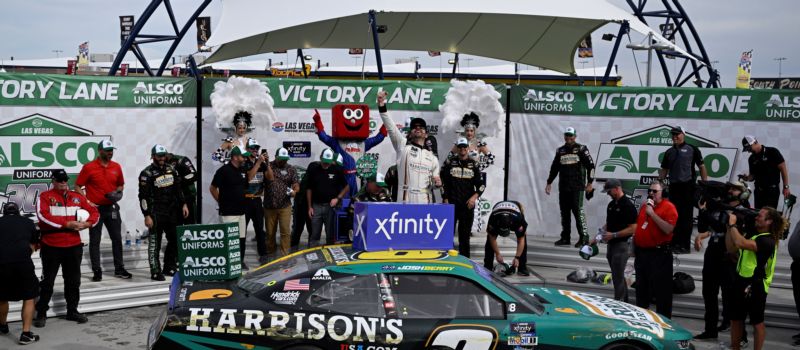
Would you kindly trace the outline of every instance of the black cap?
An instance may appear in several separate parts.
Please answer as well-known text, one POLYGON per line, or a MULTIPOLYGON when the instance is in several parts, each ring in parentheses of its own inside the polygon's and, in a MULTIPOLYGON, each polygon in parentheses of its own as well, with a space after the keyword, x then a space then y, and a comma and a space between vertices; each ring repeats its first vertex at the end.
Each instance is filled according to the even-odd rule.
POLYGON ((607 192, 614 188, 621 187, 622 185, 619 179, 608 179, 604 184, 602 192, 607 192))
POLYGON ((3 215, 20 215, 20 210, 18 206, 15 202, 11 201, 9 201, 4 204, 2 208, 3 210, 3 215))
POLYGON ((52 171, 51 175, 51 179, 58 181, 65 181, 69 180, 69 176, 64 169, 57 169, 52 171))
POLYGON ((413 129, 418 126, 423 126, 421 127, 427 128, 427 124, 425 120, 421 118, 417 117, 412 119, 409 124, 410 129, 413 129))

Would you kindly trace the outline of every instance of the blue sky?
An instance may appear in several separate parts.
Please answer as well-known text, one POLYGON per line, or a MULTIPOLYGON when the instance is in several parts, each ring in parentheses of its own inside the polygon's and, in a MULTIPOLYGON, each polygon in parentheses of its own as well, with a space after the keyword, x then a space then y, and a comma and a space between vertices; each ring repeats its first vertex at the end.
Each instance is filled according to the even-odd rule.
MULTIPOLYGON (((734 82, 737 62, 742 51, 754 49, 753 77, 772 77, 778 75, 777 57, 787 57, 782 63, 782 76, 800 77, 800 47, 796 36, 800 31, 800 22, 795 19, 800 10, 800 0, 766 0, 756 1, 734 0, 686 0, 681 1, 695 25, 712 60, 720 62, 716 64, 722 75, 723 86, 731 87, 734 82)), ((92 53, 113 53, 119 49, 119 15, 134 15, 138 19, 149 2, 144 0, 126 1, 72 0, 4 0, 0 20, 0 32, 4 36, 0 43, 0 60, 9 60, 12 55, 18 59, 34 59, 76 54, 78 44, 89 40, 92 53)), ((617 60, 625 85, 640 86, 635 65, 637 61, 643 78, 647 58, 644 52, 638 53, 635 61, 630 50, 623 50, 617 60)), ((356 60, 344 50, 325 50, 317 49, 306 52, 332 65, 354 65, 356 60)), ((618 31, 615 25, 597 30, 593 36, 595 47, 595 65, 604 67, 611 48, 610 43, 600 40, 601 33, 618 31)), ((422 66, 435 67, 440 64, 439 58, 430 58, 423 52, 384 52, 385 62, 393 62, 394 58, 419 56, 422 66)), ((160 9, 146 27, 144 32, 164 34, 171 28, 164 9, 160 9)), ((180 25, 196 7, 198 0, 172 0, 180 25)), ((222 5, 221 0, 215 0, 203 14, 212 17, 212 28, 217 24, 222 5)), ((175 54, 188 54, 195 51, 193 28, 175 54)), ((161 57, 166 49, 166 45, 152 44, 143 47, 148 57, 161 57)), ((497 64, 494 60, 472 57, 470 65, 497 64)), ((310 8, 321 11, 327 6, 335 6, 335 2, 322 2, 310 8)), ((286 61, 287 55, 261 55, 277 61, 286 61)), ((625 0, 609 0, 613 4, 628 9, 625 0)), ((593 62, 579 63, 576 57, 576 67, 590 67, 593 62)), ((654 78, 654 85, 664 84, 657 73, 654 78)), ((634 36, 632 41, 637 42, 642 38, 634 36)), ((367 63, 374 63, 374 59, 369 57, 367 63)), ((450 55, 445 53, 444 63, 450 55)))

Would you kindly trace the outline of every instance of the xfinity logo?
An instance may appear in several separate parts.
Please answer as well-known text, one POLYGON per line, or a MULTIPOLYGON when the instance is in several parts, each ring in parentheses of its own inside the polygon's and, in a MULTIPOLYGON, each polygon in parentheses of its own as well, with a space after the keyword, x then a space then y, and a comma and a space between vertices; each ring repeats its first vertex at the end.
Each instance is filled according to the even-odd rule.
POLYGON ((430 212, 423 218, 398 218, 398 212, 394 211, 390 218, 378 219, 374 219, 378 226, 377 234, 383 234, 388 240, 392 240, 391 235, 398 234, 422 234, 435 235, 434 239, 438 239, 448 219, 431 218, 430 212))

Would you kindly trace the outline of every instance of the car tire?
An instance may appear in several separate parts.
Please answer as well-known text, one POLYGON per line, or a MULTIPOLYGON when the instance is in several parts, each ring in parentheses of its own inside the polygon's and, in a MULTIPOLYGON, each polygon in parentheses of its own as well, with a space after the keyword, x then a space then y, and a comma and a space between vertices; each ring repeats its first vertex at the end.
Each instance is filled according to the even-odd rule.
POLYGON ((652 350, 652 347, 639 342, 629 341, 622 341, 618 342, 614 342, 605 346, 600 350, 652 350))

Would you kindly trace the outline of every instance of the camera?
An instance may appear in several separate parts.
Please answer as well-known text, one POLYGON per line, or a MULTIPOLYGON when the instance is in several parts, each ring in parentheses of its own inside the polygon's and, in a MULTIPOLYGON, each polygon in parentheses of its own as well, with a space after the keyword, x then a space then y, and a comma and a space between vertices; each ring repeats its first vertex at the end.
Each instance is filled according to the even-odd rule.
POLYGON ((701 181, 697 182, 697 188, 694 196, 695 202, 695 206, 699 208, 700 203, 705 203, 707 213, 708 225, 713 231, 723 233, 727 231, 727 226, 730 212, 737 216, 737 227, 742 234, 751 233, 755 232, 755 219, 758 214, 758 211, 744 206, 749 195, 749 189, 745 188, 738 197, 733 197, 728 193, 733 184, 716 181, 701 181), (733 206, 728 203, 738 199, 741 205, 733 206))

